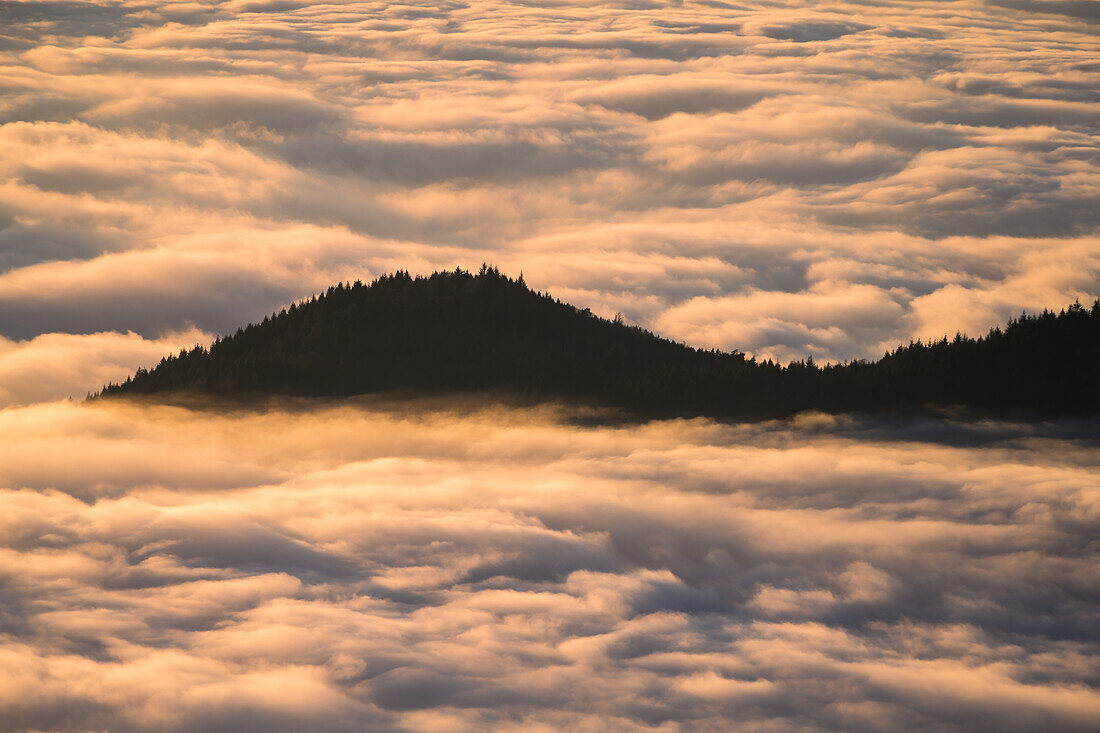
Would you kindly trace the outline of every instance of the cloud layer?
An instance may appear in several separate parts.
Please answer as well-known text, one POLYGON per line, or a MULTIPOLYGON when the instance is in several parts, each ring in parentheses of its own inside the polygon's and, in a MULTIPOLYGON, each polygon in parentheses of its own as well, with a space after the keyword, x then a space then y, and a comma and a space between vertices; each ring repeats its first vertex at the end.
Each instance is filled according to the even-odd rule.
POLYGON ((186 2, 29 0, 0 6, 0 336, 22 340, 48 333, 135 333, 152 340, 195 327, 209 338, 341 279, 494 262, 542 290, 693 342, 783 359, 874 357, 898 341, 987 328, 1025 308, 1056 307, 1100 294, 1098 129, 1094 14, 1082 3, 1043 2, 769 3, 556 3, 186 2))
POLYGON ((1086 731, 1100 723, 1096 659, 1098 494, 1095 426, 883 425, 809 415, 790 423, 730 426, 699 420, 582 428, 564 411, 469 407, 407 412, 384 405, 286 406, 235 415, 172 407, 61 403, 0 410, 0 657, 0 726, 5 730, 593 730, 803 730, 1086 731))
POLYGON ((1042 1, 773 3, 450 2, 27 0, 0 6, 0 730, 113 731, 627 731, 1095 730, 1100 724, 1096 534, 1100 528, 1096 425, 885 425, 821 416, 750 426, 678 421, 606 426, 553 407, 527 411, 476 405, 278 404, 259 412, 209 412, 186 407, 60 402, 342 280, 493 262, 543 291, 691 342, 782 359, 875 357, 897 341, 984 329, 1016 313, 1100 296, 1100 78, 1092 3, 1042 1))

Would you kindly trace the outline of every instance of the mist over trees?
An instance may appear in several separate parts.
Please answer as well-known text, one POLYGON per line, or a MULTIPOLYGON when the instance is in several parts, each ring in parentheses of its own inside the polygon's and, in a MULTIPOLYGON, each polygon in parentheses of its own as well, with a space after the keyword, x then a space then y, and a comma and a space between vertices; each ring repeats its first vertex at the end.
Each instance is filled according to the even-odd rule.
POLYGON ((663 338, 619 319, 607 320, 528 288, 522 278, 510 278, 485 265, 477 275, 458 269, 415 278, 403 270, 368 283, 345 283, 214 342, 165 358, 152 370, 140 369, 123 383, 107 385, 98 396, 191 392, 238 397, 269 394, 335 396, 392 391, 431 393, 492 391, 532 400, 559 399, 616 407, 643 415, 700 415, 747 418, 779 417, 805 410, 891 412, 955 406, 982 412, 1066 415, 1097 413, 1100 403, 1097 375, 1100 362, 1100 300, 1088 308, 1076 303, 1058 313, 1024 314, 978 339, 961 336, 900 346, 877 361, 820 366, 811 359, 781 365, 732 352, 698 349, 663 338))

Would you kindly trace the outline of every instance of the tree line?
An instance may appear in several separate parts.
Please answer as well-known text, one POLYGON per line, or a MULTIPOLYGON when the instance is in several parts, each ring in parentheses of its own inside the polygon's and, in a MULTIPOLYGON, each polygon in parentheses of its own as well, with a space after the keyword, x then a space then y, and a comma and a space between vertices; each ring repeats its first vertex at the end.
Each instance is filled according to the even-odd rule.
POLYGON ((937 406, 957 406, 981 412, 1023 412, 1037 414, 1095 414, 1100 406, 1097 375, 1100 362, 1100 300, 1088 308, 1076 303, 1058 313, 1024 314, 978 338, 964 336, 900 346, 877 360, 820 366, 810 359, 782 365, 732 352, 699 349, 661 337, 618 319, 608 320, 528 288, 522 278, 511 279, 490 266, 475 274, 460 269, 415 277, 404 270, 367 282, 342 283, 212 343, 167 357, 151 370, 140 369, 123 383, 106 385, 97 396, 192 392, 239 397, 272 394, 334 396, 391 391, 434 393, 496 391, 531 399, 563 399, 617 407, 640 414, 760 418, 789 415, 803 410, 889 412, 914 412, 937 406))

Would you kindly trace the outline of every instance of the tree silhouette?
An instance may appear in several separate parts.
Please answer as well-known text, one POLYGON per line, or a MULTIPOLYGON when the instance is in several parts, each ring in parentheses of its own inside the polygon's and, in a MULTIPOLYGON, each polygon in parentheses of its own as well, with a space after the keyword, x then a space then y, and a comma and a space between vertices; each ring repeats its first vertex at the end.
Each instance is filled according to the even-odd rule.
POLYGON ((209 349, 199 346, 164 359, 152 370, 140 369, 123 383, 107 385, 98 396, 192 392, 239 397, 268 394, 332 396, 391 391, 438 393, 494 390, 528 399, 565 399, 618 407, 642 415, 703 415, 744 418, 776 417, 810 409, 829 411, 914 412, 937 406, 959 406, 982 412, 1025 412, 1044 415, 1097 414, 1100 403, 1097 374, 1100 361, 1100 301, 1087 308, 1076 302, 1059 313, 1025 314, 977 339, 962 336, 900 346, 876 361, 819 366, 811 357, 785 366, 746 358, 742 353, 698 349, 665 339, 616 318, 611 322, 540 293, 484 264, 476 275, 458 269, 415 278, 405 270, 365 283, 342 283, 214 342, 209 349))

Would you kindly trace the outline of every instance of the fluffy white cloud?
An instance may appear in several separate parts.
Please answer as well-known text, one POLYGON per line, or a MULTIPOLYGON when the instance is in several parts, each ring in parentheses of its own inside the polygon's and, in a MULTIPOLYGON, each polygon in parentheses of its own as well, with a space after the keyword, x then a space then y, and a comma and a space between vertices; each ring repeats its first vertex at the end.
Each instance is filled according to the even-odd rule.
POLYGON ((292 402, 232 413, 136 403, 55 403, 0 410, 0 657, 0 701, 6 730, 226 730, 260 726, 272 730, 627 730, 649 725, 669 730, 860 730, 906 729, 1089 730, 1100 721, 1100 698, 1094 686, 1095 556, 1086 548, 1097 527, 1097 463, 1087 426, 879 424, 811 415, 786 424, 720 425, 701 420, 579 427, 570 411, 549 407, 534 411, 436 402, 413 407, 366 401, 325 407, 292 402))
POLYGON ((151 368, 164 356, 211 340, 208 335, 194 329, 158 339, 144 339, 135 333, 123 334, 112 332, 78 335, 59 333, 44 334, 26 341, 13 341, 0 337, 0 405, 49 401, 67 397, 80 399, 109 382, 120 382, 140 367, 151 368))
POLYGON ((810 9, 803 3, 724 6, 691 2, 665 6, 570 3, 381 4, 366 2, 81 2, 35 0, 5 5, 0 68, 0 335, 20 340, 51 332, 135 331, 150 339, 194 325, 222 333, 341 278, 495 262, 538 287, 607 314, 618 312, 673 337, 787 359, 810 350, 825 358, 875 357, 886 344, 960 329, 977 332, 1021 308, 1057 307, 1100 294, 1096 88, 1093 27, 1081 3, 983 2, 864 3, 810 9), (824 293, 862 293, 867 304, 830 323, 812 310, 771 313, 744 303, 787 303, 811 310, 824 293))
POLYGON ((782 424, 720 425, 701 420, 605 426, 556 406, 524 411, 469 402, 396 406, 366 399, 340 406, 282 402, 237 412, 135 403, 45 402, 76 396, 341 280, 494 262, 538 289, 692 342, 781 359, 874 357, 896 342, 983 330, 1017 313, 1100 296, 1096 13, 1089 3, 1017 0, 838 3, 450 3, 26 0, 0 6, 0 730, 632 731, 1095 730, 1100 724, 1096 669, 1097 426, 863 422, 810 414, 782 424))

